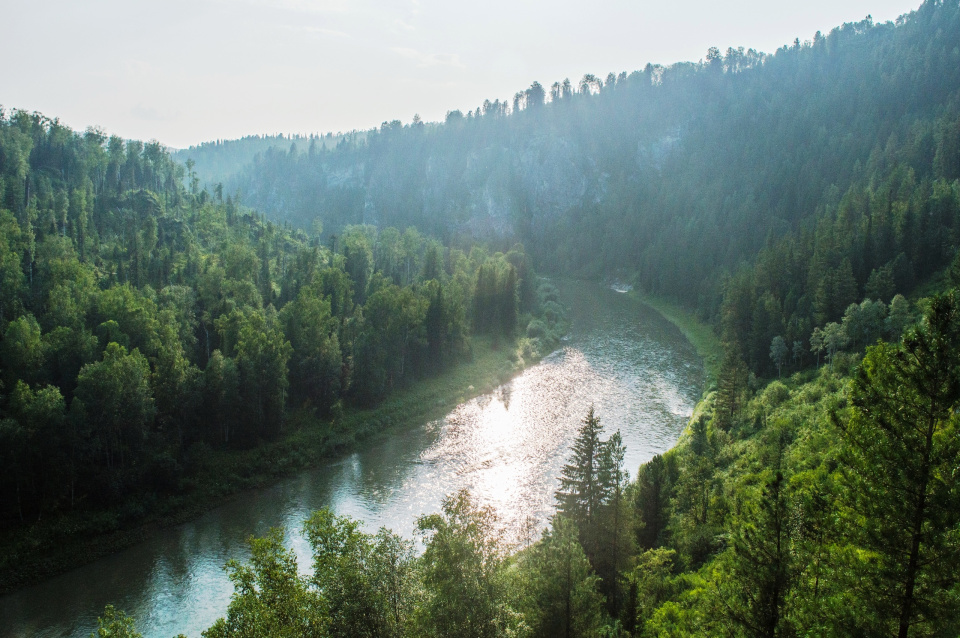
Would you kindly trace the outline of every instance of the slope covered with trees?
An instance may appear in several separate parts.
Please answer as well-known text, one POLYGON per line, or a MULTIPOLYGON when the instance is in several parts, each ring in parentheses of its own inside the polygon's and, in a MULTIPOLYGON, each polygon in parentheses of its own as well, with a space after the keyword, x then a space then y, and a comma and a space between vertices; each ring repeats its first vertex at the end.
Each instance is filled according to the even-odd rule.
POLYGON ((507 237, 522 241, 544 270, 582 276, 634 277, 641 290, 678 301, 713 323, 754 372, 768 376, 776 370, 767 354, 773 338, 781 335, 788 347, 842 316, 849 304, 866 298, 888 302, 897 293, 905 293, 953 259, 960 215, 960 10, 955 0, 930 0, 895 23, 875 24, 868 18, 784 47, 770 56, 741 48, 711 49, 702 62, 647 67, 638 71, 558 82, 547 88, 536 82, 511 100, 488 102, 470 112, 452 111, 443 125, 388 123, 332 150, 263 153, 228 188, 268 215, 306 227, 320 218, 328 234, 355 223, 413 225, 437 237, 507 237))
MULTIPOLYGON (((351 225, 327 245, 311 234, 270 223, 227 196, 183 185, 185 172, 159 144, 124 141, 92 129, 80 134, 38 114, 16 111, 0 119, 0 531, 13 532, 64 514, 110 512, 102 526, 108 529, 148 514, 159 498, 191 491, 206 450, 250 449, 282 438, 294 428, 307 427, 344 439, 329 422, 339 423, 345 406, 372 406, 396 389, 446 369, 470 356, 472 335, 513 347, 520 336, 521 356, 534 357, 557 337, 558 312, 533 320, 542 300, 554 299, 549 285, 538 290, 530 259, 519 244, 502 254, 479 247, 446 247, 414 230, 351 225)), ((22 558, 11 548, 2 567, 14 569, 22 558)))
MULTIPOLYGON (((491 510, 476 506, 465 491, 447 498, 440 512, 417 520, 423 553, 385 528, 374 535, 360 532, 358 522, 321 510, 303 526, 313 551, 313 575, 299 575, 294 554, 283 547, 279 530, 251 542, 251 564, 230 563, 235 592, 226 615, 203 635, 422 636, 658 636, 954 636, 960 629, 960 546, 955 535, 960 519, 957 424, 960 405, 960 297, 956 290, 924 300, 923 318, 898 338, 859 351, 837 352, 829 365, 741 393, 742 406, 729 416, 718 407, 714 393, 703 403, 679 446, 641 466, 634 482, 627 482, 619 433, 602 440, 600 420, 592 409, 585 417, 556 492, 557 512, 539 539, 520 548, 505 545, 491 510)), ((109 609, 103 623, 117 622, 109 609)))
POLYGON ((253 161, 255 157, 278 150, 286 152, 299 148, 308 149, 312 154, 321 149, 335 149, 346 136, 342 134, 325 134, 293 135, 251 135, 235 140, 218 140, 172 151, 171 156, 177 162, 187 167, 189 180, 196 179, 199 184, 209 184, 211 190, 216 190, 224 181, 228 181, 253 161))

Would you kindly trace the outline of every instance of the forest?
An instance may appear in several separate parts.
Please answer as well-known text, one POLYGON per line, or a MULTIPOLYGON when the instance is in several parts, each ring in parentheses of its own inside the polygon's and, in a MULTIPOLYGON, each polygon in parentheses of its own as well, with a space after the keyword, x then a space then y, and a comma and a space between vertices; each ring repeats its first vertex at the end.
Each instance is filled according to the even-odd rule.
MULTIPOLYGON (((563 330, 563 314, 551 285, 539 282, 533 268, 558 275, 631 282, 644 295, 678 304, 712 328, 725 356, 675 449, 627 469, 617 425, 590 409, 559 478, 550 526, 525 544, 507 544, 494 513, 465 492, 448 495, 440 511, 416 519, 417 542, 323 509, 303 523, 313 564, 305 574, 279 529, 250 540, 250 560, 226 565, 235 589, 228 610, 204 636, 957 636, 960 632, 960 484, 957 435, 960 384, 960 2, 929 0, 894 23, 853 22, 768 54, 742 48, 710 49, 703 60, 531 87, 435 123, 393 121, 371 131, 181 150, 182 167, 159 145, 72 131, 38 114, 15 111, 0 119, 0 277, 2 281, 0 517, 8 531, 76 508, 136 518, 161 495, 190 489, 193 466, 206 449, 251 449, 313 423, 335 423, 350 406, 374 405, 409 383, 465 360, 480 340, 509 344, 530 359, 550 351, 563 330)), ((138 636, 134 619, 109 606, 100 619, 99 636, 138 636)))
POLYGON ((352 225, 324 244, 317 235, 270 222, 218 189, 208 193, 158 144, 108 138, 95 128, 79 134, 40 114, 17 111, 0 116, 0 320, 0 528, 7 539, 3 570, 16 583, 25 555, 37 551, 38 523, 60 520, 42 545, 120 528, 141 520, 165 498, 194 492, 211 450, 248 450, 283 438, 296 429, 311 429, 332 449, 351 437, 341 424, 345 408, 376 405, 414 380, 435 375, 471 357, 476 339, 512 349, 531 360, 550 350, 561 331, 562 313, 550 284, 539 284, 529 258, 518 243, 499 253, 476 243, 464 249, 445 245, 415 230, 352 225))
POLYGON ((869 17, 766 54, 740 48, 710 49, 702 61, 555 82, 548 87, 537 82, 508 100, 488 100, 474 110, 450 112, 443 124, 386 122, 378 129, 345 135, 333 149, 315 141, 262 151, 246 169, 217 176, 220 183, 269 216, 308 228, 318 218, 328 234, 350 224, 412 225, 436 237, 489 240, 507 237, 522 243, 543 271, 577 277, 632 279, 638 289, 688 306, 737 348, 744 361, 761 377, 776 372, 767 352, 774 337, 781 334, 788 346, 841 319, 849 304, 867 298, 889 302, 896 293, 906 294, 952 260, 958 240, 960 157, 960 21, 955 3, 934 1, 892 23, 874 24, 869 17))
MULTIPOLYGON (((493 509, 477 505, 466 490, 447 497, 440 513, 418 517, 417 534, 424 549, 384 528, 373 534, 362 531, 359 522, 323 509, 303 523, 312 558, 312 573, 302 574, 279 529, 250 541, 251 560, 227 565, 235 589, 227 613, 203 633, 205 637, 276 635, 321 636, 953 636, 960 630, 960 565, 957 412, 960 401, 960 295, 955 290, 922 300, 923 313, 897 337, 860 350, 837 351, 829 363, 759 387, 742 389, 732 412, 721 402, 722 388, 707 394, 679 446, 641 466, 634 481, 627 479, 619 431, 603 439, 601 417, 591 409, 584 419, 555 493, 557 512, 539 539, 518 546, 505 543, 493 509)), ((137 636, 134 620, 110 607, 100 619, 101 636, 137 636)))

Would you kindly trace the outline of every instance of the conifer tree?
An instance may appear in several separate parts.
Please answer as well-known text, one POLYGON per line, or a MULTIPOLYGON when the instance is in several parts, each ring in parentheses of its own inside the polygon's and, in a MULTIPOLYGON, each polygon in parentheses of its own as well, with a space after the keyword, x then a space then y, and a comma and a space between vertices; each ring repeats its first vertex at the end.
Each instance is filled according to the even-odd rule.
POLYGON ((597 518, 600 507, 606 496, 598 475, 601 456, 603 451, 600 439, 601 426, 599 418, 595 416, 594 409, 592 405, 583 421, 578 436, 572 447, 572 457, 569 463, 564 466, 560 480, 560 488, 556 494, 558 513, 575 522, 581 530, 592 528, 597 518))
POLYGON ((731 547, 726 556, 728 570, 717 585, 727 621, 730 626, 739 628, 745 635, 760 638, 774 638, 793 635, 787 615, 787 601, 798 572, 792 546, 791 506, 788 493, 788 483, 784 471, 784 455, 789 439, 789 431, 781 425, 772 430, 772 440, 768 445, 769 469, 762 473, 762 489, 758 497, 747 502, 740 517, 734 521, 731 547))
POLYGON ((550 529, 544 531, 541 540, 523 554, 520 560, 520 586, 524 616, 535 637, 568 638, 593 635, 599 625, 603 600, 597 589, 599 579, 594 573, 578 540, 578 530, 572 522, 560 515, 553 519, 550 529))
POLYGON ((858 569, 858 592, 855 599, 865 612, 861 616, 867 630, 905 638, 921 634, 956 635, 960 628, 960 604, 952 593, 960 582, 954 567, 960 560, 960 549, 955 536, 960 520, 960 476, 955 472, 960 451, 957 409, 960 404, 960 299, 953 293, 935 298, 922 324, 906 335, 900 345, 880 344, 869 349, 849 392, 852 409, 848 419, 836 419, 842 435, 845 489, 841 492, 854 544, 864 550, 858 569))

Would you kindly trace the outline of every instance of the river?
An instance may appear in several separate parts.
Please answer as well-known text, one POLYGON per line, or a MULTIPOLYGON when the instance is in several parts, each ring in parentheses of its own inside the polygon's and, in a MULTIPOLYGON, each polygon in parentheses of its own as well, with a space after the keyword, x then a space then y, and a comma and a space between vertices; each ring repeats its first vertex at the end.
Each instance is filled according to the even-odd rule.
POLYGON ((461 404, 442 419, 398 433, 381 442, 266 489, 250 492, 188 523, 158 532, 149 541, 0 599, 0 637, 86 637, 96 628, 96 618, 109 602, 133 616, 145 638, 170 638, 182 632, 193 638, 224 614, 233 589, 222 567, 229 558, 247 558, 246 538, 275 526, 285 527, 288 546, 295 548, 302 569, 309 566, 309 549, 298 530, 309 512, 324 506, 362 520, 370 532, 383 525, 412 538, 417 515, 438 511, 443 496, 466 486, 480 503, 496 508, 511 542, 522 542, 545 526, 552 512, 557 481, 581 421, 592 404, 607 436, 619 428, 627 449, 625 464, 632 476, 640 464, 673 446, 691 414, 704 384, 704 368, 694 349, 674 326, 631 296, 598 285, 565 283, 560 288, 572 322, 570 333, 560 349, 493 392, 461 404))

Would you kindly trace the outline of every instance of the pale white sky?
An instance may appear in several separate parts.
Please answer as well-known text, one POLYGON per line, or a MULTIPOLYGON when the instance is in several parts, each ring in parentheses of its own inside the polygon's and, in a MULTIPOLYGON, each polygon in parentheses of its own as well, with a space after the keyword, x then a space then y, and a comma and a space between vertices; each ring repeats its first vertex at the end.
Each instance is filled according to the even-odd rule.
POLYGON ((304 133, 366 129, 397 118, 407 124, 417 112, 427 121, 442 119, 448 110, 475 108, 485 99, 509 99, 536 79, 546 86, 567 76, 575 83, 583 75, 636 70, 650 62, 667 64, 703 58, 708 47, 742 46, 772 53, 780 46, 870 14, 880 23, 919 7, 920 0, 659 0, 595 0, 584 4, 555 0, 474 0, 470 2, 415 0, 0 0, 0 105, 40 111, 80 130, 92 124, 127 138, 154 139, 175 147, 260 133, 304 133))

